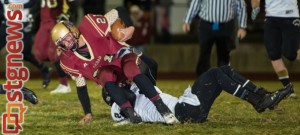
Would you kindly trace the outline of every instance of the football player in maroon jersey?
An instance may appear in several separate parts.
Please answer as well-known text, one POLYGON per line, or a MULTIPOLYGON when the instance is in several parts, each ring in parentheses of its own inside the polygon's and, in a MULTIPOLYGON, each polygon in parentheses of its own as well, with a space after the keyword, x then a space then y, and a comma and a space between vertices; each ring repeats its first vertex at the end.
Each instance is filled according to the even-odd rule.
POLYGON ((139 123, 143 120, 134 111, 131 104, 124 94, 124 89, 122 86, 132 80, 146 96, 148 98, 153 102, 160 114, 161 114, 168 124, 174 124, 177 120, 174 115, 164 103, 155 89, 153 84, 147 76, 140 71, 141 61, 139 57, 142 54, 135 54, 130 46, 124 42, 131 38, 134 31, 134 27, 129 15, 124 7, 118 7, 103 15, 97 15, 89 14, 85 15, 80 24, 79 28, 75 27, 70 21, 62 21, 55 25, 51 32, 52 39, 58 47, 58 54, 60 54, 60 65, 64 71, 72 76, 76 82, 78 96, 86 115, 80 122, 79 124, 83 124, 91 120, 92 116, 90 107, 89 100, 85 78, 92 80, 106 89, 111 96, 121 108, 121 110, 128 119, 133 123, 139 123), (123 38, 118 41, 112 37, 110 26, 115 22, 119 18, 124 22, 127 27, 118 30, 126 35, 123 38))

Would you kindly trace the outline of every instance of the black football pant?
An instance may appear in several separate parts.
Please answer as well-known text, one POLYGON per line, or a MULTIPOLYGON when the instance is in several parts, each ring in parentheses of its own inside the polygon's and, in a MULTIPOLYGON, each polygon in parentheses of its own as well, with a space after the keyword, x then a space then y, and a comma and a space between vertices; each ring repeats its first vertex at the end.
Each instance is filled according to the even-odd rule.
POLYGON ((175 113, 177 118, 181 121, 186 121, 190 120, 193 122, 203 122, 206 120, 211 107, 215 100, 220 94, 223 90, 233 95, 242 99, 250 92, 256 92, 258 88, 253 83, 246 79, 242 76, 234 71, 231 67, 227 66, 223 66, 218 68, 212 68, 197 78, 192 87, 192 93, 197 96, 200 102, 200 106, 193 106, 185 103, 177 104, 175 108, 175 113))

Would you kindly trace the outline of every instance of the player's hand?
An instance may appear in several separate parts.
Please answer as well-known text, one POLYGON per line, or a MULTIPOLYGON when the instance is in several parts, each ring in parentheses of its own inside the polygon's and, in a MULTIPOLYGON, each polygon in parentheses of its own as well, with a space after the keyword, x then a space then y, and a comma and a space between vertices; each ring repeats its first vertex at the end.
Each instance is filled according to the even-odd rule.
POLYGON ((190 24, 186 23, 185 22, 182 26, 182 29, 184 33, 186 33, 190 31, 190 24))
POLYGON ((243 28, 239 28, 237 32, 237 36, 239 39, 243 39, 246 35, 247 33, 245 29, 243 28))
POLYGON ((57 22, 64 21, 68 21, 70 17, 70 15, 66 13, 61 13, 57 18, 56 22, 57 20, 57 22))
POLYGON ((135 28, 132 26, 131 26, 124 28, 120 28, 119 31, 120 32, 124 34, 124 38, 120 40, 120 42, 124 42, 130 39, 132 36, 134 32, 135 28))
POLYGON ((90 113, 86 114, 78 123, 78 125, 81 125, 79 126, 84 125, 91 122, 92 120, 92 114, 90 113))

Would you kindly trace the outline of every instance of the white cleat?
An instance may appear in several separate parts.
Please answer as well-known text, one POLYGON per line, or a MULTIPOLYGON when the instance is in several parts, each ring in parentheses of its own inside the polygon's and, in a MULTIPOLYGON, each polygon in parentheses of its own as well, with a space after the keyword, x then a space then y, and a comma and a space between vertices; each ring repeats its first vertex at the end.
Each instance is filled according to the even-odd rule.
POLYGON ((113 124, 113 126, 117 127, 115 126, 121 126, 125 125, 132 124, 128 119, 124 119, 126 120, 123 120, 119 122, 113 124))
POLYGON ((166 124, 172 124, 179 123, 179 122, 173 113, 170 113, 163 116, 164 120, 165 118, 166 124))
POLYGON ((66 93, 70 93, 71 91, 70 85, 68 83, 68 86, 67 86, 60 84, 59 84, 57 88, 51 91, 50 94, 66 93))

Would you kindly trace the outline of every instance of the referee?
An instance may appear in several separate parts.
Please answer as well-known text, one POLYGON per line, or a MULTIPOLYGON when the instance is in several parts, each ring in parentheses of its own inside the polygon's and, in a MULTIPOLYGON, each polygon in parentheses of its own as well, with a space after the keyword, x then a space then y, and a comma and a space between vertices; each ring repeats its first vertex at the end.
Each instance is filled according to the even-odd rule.
POLYGON ((239 28, 237 32, 237 37, 242 39, 246 36, 246 32, 245 28, 247 27, 246 21, 247 23, 246 5, 244 0, 192 0, 186 14, 182 28, 185 33, 189 31, 192 20, 197 14, 200 19, 199 34, 200 52, 200 56, 197 67, 197 75, 199 76, 210 68, 210 59, 212 47, 214 43, 216 43, 218 63, 218 66, 227 65, 229 64, 230 58, 229 54, 231 50, 235 48, 235 28, 234 17, 237 16, 238 24, 239 28))
MULTIPOLYGON (((300 52, 299 48, 300 38, 300 26, 299 11, 298 7, 297 0, 265 0, 265 9, 266 13, 264 35, 264 39, 265 45, 269 58, 276 73, 283 86, 285 86, 291 83, 289 78, 289 74, 287 69, 282 59, 282 55, 290 61, 300 60, 300 52)), ((254 12, 259 10, 260 0, 252 0, 252 7, 253 9, 252 14, 258 14, 254 12)), ((297 97, 295 93, 292 93, 289 97, 293 98, 297 97)), ((251 19, 255 19, 255 17, 251 19)))

